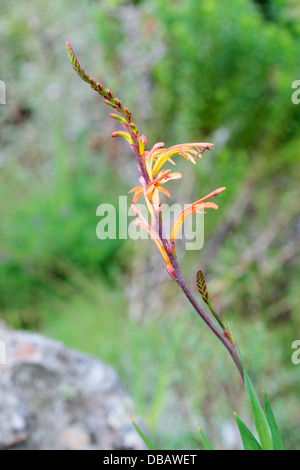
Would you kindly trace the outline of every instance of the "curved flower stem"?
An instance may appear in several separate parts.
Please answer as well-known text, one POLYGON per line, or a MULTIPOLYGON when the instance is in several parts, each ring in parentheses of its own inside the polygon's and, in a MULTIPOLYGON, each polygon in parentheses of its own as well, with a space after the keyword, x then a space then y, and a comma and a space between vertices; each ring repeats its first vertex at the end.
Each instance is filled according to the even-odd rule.
MULTIPOLYGON (((170 261, 172 265, 176 278, 176 282, 198 314, 201 318, 222 343, 225 347, 229 353, 233 360, 241 378, 244 383, 243 365, 238 351, 235 343, 233 343, 223 331, 221 331, 209 317, 203 309, 198 303, 186 282, 183 276, 180 268, 178 263, 176 259, 172 254, 168 253, 170 261)), ((165 240, 162 240, 163 244, 165 243, 165 240)))

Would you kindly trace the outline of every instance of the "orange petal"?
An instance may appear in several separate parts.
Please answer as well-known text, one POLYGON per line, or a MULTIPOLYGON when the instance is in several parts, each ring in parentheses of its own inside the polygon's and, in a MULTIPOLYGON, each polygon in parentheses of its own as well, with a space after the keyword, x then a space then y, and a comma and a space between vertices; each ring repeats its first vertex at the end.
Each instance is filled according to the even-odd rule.
POLYGON ((169 175, 169 179, 178 179, 182 178, 182 174, 179 172, 173 172, 169 175))
POLYGON ((152 182, 147 186, 147 190, 146 193, 150 198, 152 201, 152 197, 151 196, 155 188, 155 186, 153 182, 152 182))
POLYGON ((198 203, 206 200, 221 193, 222 191, 226 190, 226 187, 221 187, 217 189, 210 193, 206 196, 202 198, 198 201, 196 202, 198 203))
POLYGON ((164 146, 164 142, 157 142, 147 154, 146 163, 147 170, 150 177, 151 180, 152 178, 152 166, 154 159, 156 151, 164 146))
POLYGON ((164 188, 160 187, 159 186, 158 190, 170 198, 171 196, 170 192, 164 188))
POLYGON ((163 184, 168 181, 174 179, 178 179, 182 178, 182 174, 178 172, 174 172, 169 174, 164 178, 162 178, 160 182, 162 183, 160 184, 163 184))
POLYGON ((171 241, 175 240, 178 234, 179 230, 182 225, 184 221, 188 216, 196 213, 201 214, 206 213, 200 209, 208 208, 217 209, 218 209, 218 205, 212 202, 204 203, 200 200, 190 205, 181 212, 176 218, 173 224, 171 234, 171 241))
MULTIPOLYGON (((155 163, 151 172, 151 177, 156 174, 163 165, 173 156, 177 154, 180 155, 189 160, 194 164, 196 163, 194 158, 186 152, 189 150, 203 148, 207 147, 210 148, 214 145, 210 143, 204 143, 200 142, 198 143, 191 143, 176 145, 167 149, 160 154, 157 159, 155 163)), ((152 162, 151 165, 152 167, 152 162)))
POLYGON ((143 189, 140 185, 140 187, 134 187, 131 191, 130 189, 129 193, 135 193, 133 199, 133 201, 131 202, 135 203, 137 202, 139 198, 142 194, 143 193, 143 189))

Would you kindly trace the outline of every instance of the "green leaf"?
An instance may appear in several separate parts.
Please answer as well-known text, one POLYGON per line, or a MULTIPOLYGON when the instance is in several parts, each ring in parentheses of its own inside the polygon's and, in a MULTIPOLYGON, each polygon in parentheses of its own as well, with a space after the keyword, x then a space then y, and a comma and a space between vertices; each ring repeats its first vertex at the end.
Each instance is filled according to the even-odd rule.
POLYGON ((134 421, 131 417, 131 419, 132 423, 138 433, 144 442, 146 446, 147 446, 149 450, 157 450, 151 442, 134 421))
POLYGON ((249 377, 244 364, 240 350, 237 343, 236 346, 240 356, 243 368, 244 380, 247 393, 250 399, 253 415, 255 425, 260 442, 263 450, 274 450, 273 441, 271 432, 268 421, 259 401, 252 383, 249 377))
POLYGON ((263 391, 265 398, 265 412, 272 435, 274 447, 275 450, 284 450, 283 444, 282 441, 279 430, 269 401, 267 395, 265 391, 263 391))
POLYGON ((274 449, 272 436, 270 428, 265 414, 262 408, 251 381, 246 370, 243 365, 244 376, 246 389, 251 403, 254 421, 255 425, 260 441, 263 450, 272 450, 274 449))
POLYGON ((198 424, 199 433, 204 446, 205 450, 214 450, 207 438, 203 431, 202 430, 198 424))
POLYGON ((234 411, 234 416, 239 429, 244 448, 244 450, 262 450, 261 446, 248 428, 238 416, 234 411))

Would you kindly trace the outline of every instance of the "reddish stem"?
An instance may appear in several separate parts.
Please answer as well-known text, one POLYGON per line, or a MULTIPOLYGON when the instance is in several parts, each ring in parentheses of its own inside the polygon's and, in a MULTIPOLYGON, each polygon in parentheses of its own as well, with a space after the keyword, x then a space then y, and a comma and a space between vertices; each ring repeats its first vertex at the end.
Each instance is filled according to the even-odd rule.
POLYGON ((222 343, 225 347, 229 353, 233 360, 243 382, 244 382, 244 378, 242 362, 235 343, 234 344, 225 332, 220 330, 210 318, 199 304, 192 293, 183 276, 180 268, 177 261, 173 256, 174 255, 168 253, 169 257, 171 263, 176 277, 176 281, 179 286, 195 310, 201 318, 222 343))

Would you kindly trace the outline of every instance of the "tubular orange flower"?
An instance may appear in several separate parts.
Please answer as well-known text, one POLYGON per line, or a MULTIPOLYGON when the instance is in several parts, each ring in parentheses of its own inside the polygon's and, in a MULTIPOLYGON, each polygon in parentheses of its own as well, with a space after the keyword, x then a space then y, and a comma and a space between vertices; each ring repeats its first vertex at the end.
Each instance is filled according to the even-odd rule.
POLYGON ((163 149, 164 144, 163 142, 159 142, 152 148, 150 152, 145 152, 145 166, 151 180, 155 176, 162 166, 174 156, 176 155, 180 155, 195 164, 196 158, 202 154, 205 149, 210 149, 214 145, 211 143, 204 143, 200 142, 196 143, 187 143, 173 146, 167 149, 163 149))
MULTIPOLYGON (((169 169, 159 171, 166 162, 168 161, 175 165, 171 157, 175 155, 180 155, 189 160, 195 165, 197 156, 201 157, 204 150, 212 148, 213 144, 205 142, 189 143, 177 145, 171 147, 167 149, 163 149, 165 143, 159 142, 154 145, 150 151, 144 151, 147 140, 145 136, 141 135, 139 139, 139 149, 145 170, 150 181, 146 187, 145 178, 143 178, 141 186, 134 187, 129 193, 134 193, 133 202, 135 204, 143 193, 144 193, 148 208, 153 205, 154 210, 159 210, 160 204, 160 200, 159 193, 161 192, 170 198, 170 193, 161 185, 172 179, 178 179, 182 177, 181 173, 177 172, 173 172, 169 169)), ((113 133, 113 136, 122 136, 130 143, 130 136, 125 132, 120 131, 113 133)), ((150 211, 152 218, 153 216, 152 207, 150 211)))
MULTIPOLYGON (((160 207, 160 199, 159 192, 169 197, 171 193, 161 186, 171 179, 179 179, 183 176, 178 172, 173 172, 169 169, 160 169, 168 160, 175 165, 171 157, 178 154, 195 163, 198 156, 202 156, 203 151, 211 148, 214 144, 206 143, 193 143, 177 145, 163 150, 164 142, 157 142, 149 152, 144 152, 144 146, 147 140, 143 135, 139 139, 139 148, 147 174, 150 180, 147 184, 143 175, 139 180, 142 186, 137 186, 130 190, 129 193, 134 193, 132 208, 143 193, 148 209, 154 223, 157 221, 154 211, 159 211, 160 207)), ((176 218, 173 225, 170 239, 173 244, 184 221, 188 216, 197 213, 206 213, 203 209, 209 208, 218 209, 217 204, 210 202, 203 202, 226 189, 223 187, 216 190, 185 208, 176 218)), ((172 269, 169 259, 160 237, 156 233, 142 217, 136 207, 135 211, 138 217, 135 223, 148 231, 161 252, 166 263, 172 269)))
POLYGON ((152 203, 153 203, 156 210, 159 208, 160 201, 159 196, 159 191, 169 197, 171 197, 170 192, 160 186, 169 180, 175 179, 179 179, 183 176, 178 172, 171 173, 171 170, 164 170, 159 173, 159 175, 151 181, 147 187, 147 191, 146 193, 152 203))
MULTIPOLYGON (((158 192, 162 192, 164 194, 169 197, 171 196, 169 192, 165 188, 161 187, 161 185, 172 179, 180 179, 182 176, 182 174, 178 172, 172 172, 168 169, 169 170, 162 170, 157 177, 152 180, 145 189, 145 197, 148 197, 152 203, 156 202, 156 205, 159 204, 159 197, 158 192)), ((134 203, 138 201, 139 197, 143 194, 144 190, 143 186, 138 186, 129 191, 129 193, 134 193, 133 201, 134 203)))
POLYGON ((209 208, 218 209, 218 205, 212 202, 203 202, 208 199, 220 193, 226 189, 225 187, 221 187, 185 208, 176 218, 173 224, 171 232, 171 242, 174 242, 178 234, 179 230, 183 223, 186 218, 190 215, 197 213, 201 214, 206 213, 201 209, 209 208))

